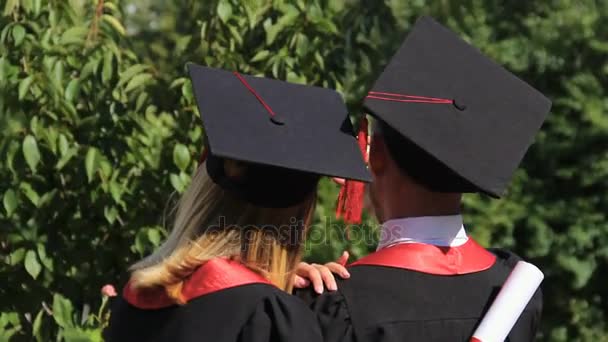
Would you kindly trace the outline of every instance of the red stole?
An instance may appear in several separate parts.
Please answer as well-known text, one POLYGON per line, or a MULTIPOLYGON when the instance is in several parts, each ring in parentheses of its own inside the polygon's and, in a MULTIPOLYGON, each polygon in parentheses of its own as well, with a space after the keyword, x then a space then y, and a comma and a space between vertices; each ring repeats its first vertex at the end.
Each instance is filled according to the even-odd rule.
MULTIPOLYGON (((220 258, 216 258, 206 262, 190 275, 184 282, 182 293, 187 302, 195 298, 218 291, 247 284, 253 284, 258 283, 271 284, 267 279, 238 262, 220 258)), ((123 297, 127 302, 136 307, 143 309, 157 309, 175 305, 176 303, 166 295, 164 288, 142 289, 132 289, 129 282, 123 290, 123 297)))
POLYGON ((399 268, 437 275, 459 275, 483 271, 489 269, 495 262, 496 256, 477 244, 473 239, 469 238, 465 244, 455 247, 445 247, 419 243, 403 243, 385 248, 360 259, 348 266, 369 265, 383 266, 399 268))

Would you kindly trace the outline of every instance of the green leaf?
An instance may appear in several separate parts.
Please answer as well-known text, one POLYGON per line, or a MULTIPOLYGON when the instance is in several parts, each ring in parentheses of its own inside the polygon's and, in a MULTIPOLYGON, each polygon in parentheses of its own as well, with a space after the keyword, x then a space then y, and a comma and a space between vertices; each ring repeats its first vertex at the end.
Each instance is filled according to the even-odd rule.
MULTIPOLYGON (((53 154, 57 154, 57 147, 58 133, 57 129, 53 126, 45 127, 47 128, 41 126, 40 130, 42 131, 42 135, 47 143, 47 145, 51 150, 53 154)), ((38 134, 35 135, 38 136, 38 134)))
POLYGON ((98 149, 93 147, 90 147, 87 152, 85 159, 85 168, 88 181, 90 183, 92 182, 94 175, 97 170, 99 166, 100 157, 98 149))
POLYGON ((25 36, 26 32, 24 27, 20 25, 14 25, 12 29, 12 35, 14 40, 15 46, 19 46, 22 42, 25 36))
POLYGON ((32 135, 27 135, 23 142, 22 148, 24 157, 30 169, 35 173, 38 165, 40 161, 40 154, 36 140, 32 135))
POLYGON ((266 31, 266 43, 267 45, 271 45, 274 41, 279 33, 283 28, 277 24, 269 27, 266 31))
POLYGON ((65 135, 61 134, 59 136, 59 151, 61 156, 65 156, 69 148, 69 144, 65 135))
POLYGON ((30 88, 31 85, 34 79, 33 76, 28 76, 20 81, 19 85, 18 94, 18 99, 21 100, 24 98, 30 88))
POLYGON ((238 45, 243 45, 243 38, 237 27, 233 26, 229 26, 229 30, 232 36, 238 45))
POLYGON ((123 202, 121 198, 124 190, 124 186, 116 181, 112 180, 109 187, 110 193, 112 197, 117 204, 122 204, 123 202))
POLYGON ((308 82, 307 81, 306 77, 302 75, 298 75, 294 72, 293 71, 289 71, 287 75, 287 81, 293 83, 305 84, 308 82))
POLYGON ((181 193, 185 190, 185 184, 184 184, 179 176, 179 175, 173 173, 171 174, 170 175, 170 182, 175 190, 181 193))
POLYGON ((62 35, 59 41, 60 45, 76 44, 80 44, 84 43, 84 41, 89 31, 89 28, 85 26, 74 26, 66 30, 62 35))
POLYGON ((30 13, 32 9, 32 5, 31 1, 33 0, 20 0, 20 6, 22 11, 25 12, 30 13))
POLYGON ((104 8, 107 9, 112 12, 119 12, 118 6, 114 3, 110 2, 108 2, 107 1, 103 3, 104 8))
POLYGON ((190 82, 185 82, 182 87, 182 94, 188 103, 193 103, 193 92, 192 83, 190 82))
POLYGON ((70 102, 71 103, 76 99, 78 98, 80 90, 80 80, 75 78, 70 81, 67 86, 65 91, 65 95, 66 101, 70 102))
POLYGON ((42 319, 44 312, 44 310, 40 310, 36 316, 32 326, 32 336, 34 336, 38 342, 43 340, 42 335, 41 329, 42 323, 42 319))
POLYGON ((26 252, 25 248, 18 248, 18 249, 12 252, 9 256, 9 263, 11 266, 15 266, 18 264, 22 263, 25 257, 26 252))
POLYGON ((67 151, 61 158, 57 163, 55 167, 57 170, 61 170, 78 152, 78 150, 76 147, 72 147, 67 150, 67 151))
POLYGON ((337 34, 338 30, 334 23, 326 18, 323 18, 316 22, 317 26, 321 28, 324 32, 330 33, 337 34))
POLYGON ((99 169, 103 178, 108 179, 111 175, 113 170, 112 165, 108 160, 107 158, 106 158, 102 155, 100 159, 99 165, 99 169))
POLYGON ((107 84, 112 77, 113 73, 113 58, 114 56, 111 50, 106 50, 105 54, 104 55, 102 71, 102 83, 107 84))
POLYGON ((54 27, 57 26, 58 18, 59 17, 58 12, 54 7, 50 7, 49 10, 49 20, 50 26, 54 27))
POLYGON ((136 235, 134 244, 131 248, 135 251, 142 255, 143 255, 146 250, 146 240, 147 235, 144 230, 140 230, 136 235))
POLYGON ((38 16, 40 14, 42 5, 42 0, 33 0, 34 4, 33 12, 35 16, 38 16))
POLYGON ((41 127, 39 126, 40 120, 38 116, 34 116, 30 121, 30 130, 33 135, 37 137, 39 137, 42 135, 39 128, 41 127))
POLYGON ((16 210, 17 206, 17 198, 16 194, 12 189, 8 189, 4 194, 3 199, 3 204, 8 216, 11 216, 14 211, 16 210))
POLYGON ((38 203, 38 207, 41 207, 51 202, 54 197, 57 193, 58 190, 56 189, 52 189, 52 190, 42 195, 38 203))
POLYGON ((8 147, 8 149, 6 153, 6 165, 10 171, 14 174, 18 173, 16 172, 14 162, 16 154, 17 155, 20 148, 20 144, 17 141, 13 140, 8 147))
POLYGON ((135 111, 137 112, 141 110, 145 103, 148 99, 148 94, 145 92, 141 92, 138 96, 136 102, 136 106, 135 111))
POLYGON ((182 144, 178 144, 174 146, 173 155, 173 160, 176 166, 182 171, 184 171, 188 166, 190 162, 191 158, 188 148, 184 145, 182 144))
POLYGON ((82 68, 80 72, 80 78, 84 80, 88 78, 91 74, 96 73, 101 62, 102 62, 102 58, 98 57, 96 58, 91 58, 82 68))
POLYGON ((103 14, 102 16, 102 20, 106 22, 112 26, 120 35, 124 36, 126 35, 126 31, 124 27, 120 22, 119 20, 112 16, 108 14, 103 14))
POLYGON ((176 79, 171 83, 169 88, 172 89, 176 88, 176 87, 184 84, 187 80, 188 79, 184 77, 180 77, 176 79))
POLYGON ((266 50, 262 50, 257 53, 256 54, 251 60, 252 63, 264 60, 270 55, 270 51, 266 50))
POLYGON ((325 63, 323 58, 319 52, 317 50, 314 55, 314 57, 319 66, 322 70, 325 69, 325 63))
POLYGON ((26 253, 24 263, 26 270, 30 275, 34 279, 36 279, 41 271, 42 267, 39 262, 37 257, 35 251, 31 250, 26 253))
MULTIPOLYGON (((45 246, 44 244, 39 242, 37 245, 38 256, 42 263, 48 270, 52 272, 53 270, 53 260, 47 256, 45 246)), ((56 189, 52 190, 56 192, 56 189)))
POLYGON ((151 228, 153 229, 149 229, 147 233, 148 235, 149 241, 155 246, 159 246, 160 244, 161 239, 161 235, 158 229, 157 229, 151 228))
POLYGON ((188 174, 184 172, 180 172, 179 176, 180 180, 184 187, 184 190, 190 184, 191 178, 188 174))
POLYGON ((297 8, 292 5, 288 5, 286 13, 278 19, 277 23, 273 25, 268 27, 265 24, 266 34, 266 41, 267 45, 271 45, 275 40, 279 33, 283 31, 286 28, 294 26, 295 22, 299 16, 299 12, 297 8))
POLYGON ((53 297, 53 306, 52 304, 53 317, 55 321, 60 327, 64 328, 73 327, 72 317, 73 307, 70 301, 59 294, 55 294, 53 297))
POLYGON ((19 3, 19 0, 7 0, 5 4, 3 15, 7 16, 11 15, 14 10, 15 10, 19 3))
POLYGON ((55 64, 54 71, 54 81, 57 87, 61 89, 59 90, 62 91, 63 84, 64 70, 64 63, 60 60, 55 64))
POLYGON ((78 327, 74 327, 72 328, 64 329, 62 332, 63 339, 67 342, 102 342, 103 340, 101 333, 101 329, 85 329, 78 327))
POLYGON ((129 92, 137 88, 142 86, 148 81, 152 79, 152 75, 147 73, 142 73, 144 74, 139 74, 133 77, 128 83, 125 89, 126 92, 129 92))
POLYGON ((114 224, 115 221, 118 216, 118 210, 116 209, 117 208, 113 206, 111 207, 105 207, 104 210, 104 215, 106 219, 110 224, 114 224))
POLYGON ((175 43, 174 53, 177 55, 181 55, 187 49, 189 45, 192 40, 192 36, 189 35, 185 36, 179 37, 175 43))
POLYGON ((311 46, 310 47, 310 42, 307 36, 301 33, 300 32, 297 36, 296 51, 296 55, 302 57, 306 55, 309 51, 311 46))
POLYGON ((20 184, 20 189, 23 193, 30 201, 34 206, 38 207, 40 201, 40 197, 36 191, 35 191, 31 185, 31 184, 24 182, 20 184))
POLYGON ((117 87, 121 87, 122 86, 132 79, 135 75, 139 74, 149 69, 149 66, 142 64, 135 64, 128 68, 123 72, 120 74, 120 78, 117 87))
POLYGON ((220 18, 224 23, 228 21, 232 15, 232 7, 229 1, 227 0, 222 0, 218 3, 217 12, 217 13, 220 18))

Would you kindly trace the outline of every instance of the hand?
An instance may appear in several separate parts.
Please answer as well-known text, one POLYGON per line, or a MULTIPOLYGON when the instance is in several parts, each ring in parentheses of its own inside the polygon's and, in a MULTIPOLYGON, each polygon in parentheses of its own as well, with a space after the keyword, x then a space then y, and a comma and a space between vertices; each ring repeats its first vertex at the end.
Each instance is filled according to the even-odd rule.
POLYGON ((294 287, 299 288, 303 288, 308 287, 311 283, 318 294, 322 294, 325 286, 329 291, 333 291, 337 290, 337 284, 335 280, 334 273, 339 275, 341 278, 346 279, 350 277, 350 275, 345 266, 350 254, 345 250, 340 258, 335 262, 330 262, 323 265, 315 264, 309 264, 305 262, 300 262, 297 267, 294 283, 294 287))

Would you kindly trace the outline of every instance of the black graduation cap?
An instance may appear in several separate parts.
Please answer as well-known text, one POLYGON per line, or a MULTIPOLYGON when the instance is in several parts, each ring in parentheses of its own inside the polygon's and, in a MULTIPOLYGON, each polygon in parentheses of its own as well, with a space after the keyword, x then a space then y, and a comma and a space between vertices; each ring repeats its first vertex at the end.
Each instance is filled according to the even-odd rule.
POLYGON ((189 71, 196 99, 206 133, 208 155, 206 164, 209 175, 216 183, 253 204, 264 207, 288 207, 300 201, 314 189, 321 175, 368 181, 370 177, 355 138, 346 107, 339 94, 333 90, 291 83, 189 64, 189 71), (225 158, 248 163, 246 175, 236 179, 225 174, 224 165, 225 158))
POLYGON ((416 179, 435 191, 448 192, 482 192, 499 198, 541 126, 551 107, 551 102, 542 94, 485 56, 481 52, 429 17, 422 17, 417 22, 398 51, 366 97, 364 105, 370 114, 381 120, 388 128, 387 144, 398 164, 416 179))

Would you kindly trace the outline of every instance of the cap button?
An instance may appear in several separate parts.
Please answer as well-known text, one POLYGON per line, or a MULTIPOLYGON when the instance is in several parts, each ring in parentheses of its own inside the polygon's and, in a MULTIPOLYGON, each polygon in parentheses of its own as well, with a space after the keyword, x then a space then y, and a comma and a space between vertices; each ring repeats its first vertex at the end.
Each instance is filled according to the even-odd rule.
POLYGON ((280 126, 285 124, 285 122, 283 118, 280 115, 276 114, 271 116, 270 117, 270 121, 276 125, 280 125, 280 126))
POLYGON ((463 104, 458 102, 457 100, 453 99, 452 102, 453 106, 459 110, 462 111, 466 110, 467 106, 463 104))

